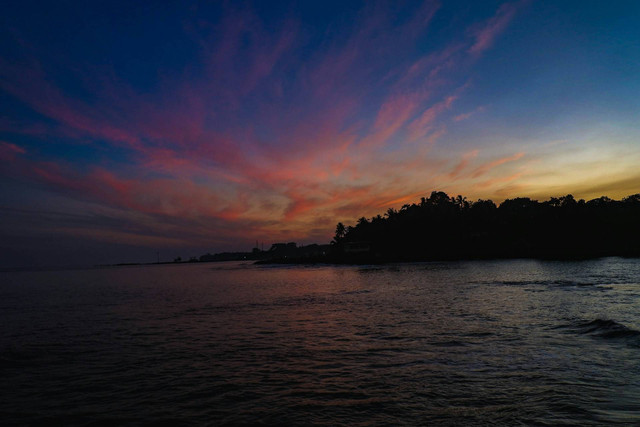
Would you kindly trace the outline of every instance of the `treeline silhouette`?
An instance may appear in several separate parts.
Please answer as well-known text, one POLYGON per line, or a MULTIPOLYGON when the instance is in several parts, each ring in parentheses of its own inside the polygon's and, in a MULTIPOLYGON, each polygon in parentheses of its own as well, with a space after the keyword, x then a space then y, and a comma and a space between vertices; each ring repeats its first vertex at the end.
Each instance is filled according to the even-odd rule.
POLYGON ((576 200, 571 194, 541 202, 527 198, 507 199, 498 206, 491 200, 468 201, 464 196, 450 197, 445 192, 435 191, 427 198, 422 197, 419 203, 407 204, 398 210, 391 208, 384 214, 368 219, 362 216, 353 227, 338 223, 332 245, 331 262, 373 262, 479 258, 504 258, 523 257, 560 259, 608 256, 640 256, 640 194, 635 194, 618 201, 603 196, 589 201, 576 200))

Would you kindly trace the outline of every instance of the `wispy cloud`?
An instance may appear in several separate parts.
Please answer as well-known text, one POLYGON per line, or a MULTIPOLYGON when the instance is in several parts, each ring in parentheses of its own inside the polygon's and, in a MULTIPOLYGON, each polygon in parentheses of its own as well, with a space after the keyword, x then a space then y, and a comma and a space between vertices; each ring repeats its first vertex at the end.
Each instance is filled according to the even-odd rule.
POLYGON ((468 51, 472 54, 479 54, 491 47, 499 34, 502 33, 514 18, 518 10, 528 3, 528 0, 521 0, 521 1, 503 4, 498 9, 495 15, 472 31, 474 42, 468 51))
POLYGON ((457 178, 462 172, 462 171, 466 169, 469 164, 478 154, 479 150, 475 149, 470 151, 463 154, 460 160, 449 173, 449 177, 453 179, 457 178))
POLYGON ((480 112, 484 112, 487 108, 485 106, 481 106, 469 112, 460 114, 455 116, 453 119, 454 122, 458 122, 463 121, 480 112))
POLYGON ((413 141, 423 138, 434 129, 435 123, 439 115, 450 108, 458 97, 458 95, 453 95, 445 97, 445 99, 431 106, 423 112, 414 120, 413 120, 409 126, 409 138, 413 141))
MULTIPOLYGON (((141 229, 127 233, 81 230, 66 225, 58 229, 92 238, 148 245, 159 244, 141 224, 150 221, 171 240, 180 232, 192 239, 231 239, 240 235, 274 239, 308 235, 311 224, 315 230, 326 228, 328 238, 335 220, 377 213, 377 209, 403 202, 433 189, 436 176, 460 177, 467 172, 478 150, 469 151, 451 170, 451 162, 430 158, 429 149, 445 136, 450 120, 459 121, 484 108, 461 114, 455 107, 469 85, 470 56, 484 52, 512 19, 519 5, 507 3, 481 28, 473 29, 473 45, 469 48, 469 32, 461 31, 441 46, 427 51, 422 47, 441 5, 433 0, 419 6, 388 3, 367 4, 347 27, 326 27, 313 51, 304 44, 317 35, 305 33, 305 27, 292 16, 270 28, 253 10, 227 5, 221 22, 187 25, 198 54, 184 69, 164 74, 145 90, 118 74, 112 67, 69 63, 61 75, 54 60, 33 50, 23 49, 19 62, 0 59, 0 88, 34 112, 38 119, 28 123, 6 122, 6 128, 60 145, 59 156, 48 158, 9 142, 0 143, 0 158, 25 180, 76 201, 84 201, 128 212, 141 229), (97 158, 65 158, 64 151, 80 144, 97 158)), ((503 163, 519 159, 522 154, 480 165, 470 174, 476 179, 503 163)))
POLYGON ((472 172, 471 177, 473 178, 477 178, 486 174, 495 168, 506 163, 516 161, 522 158, 525 154, 524 152, 520 152, 511 156, 503 157, 483 164, 479 166, 472 172))
POLYGON ((27 153, 25 149, 15 144, 3 141, 0 141, 0 159, 9 160, 13 159, 17 156, 27 153))

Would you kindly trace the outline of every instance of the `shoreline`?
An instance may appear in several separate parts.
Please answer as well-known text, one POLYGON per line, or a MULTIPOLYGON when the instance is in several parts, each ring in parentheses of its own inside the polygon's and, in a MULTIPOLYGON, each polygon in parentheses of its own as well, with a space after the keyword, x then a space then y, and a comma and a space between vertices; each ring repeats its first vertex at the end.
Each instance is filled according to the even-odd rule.
POLYGON ((554 256, 534 255, 494 256, 470 256, 412 257, 334 257, 330 256, 320 257, 296 258, 290 257, 268 259, 256 261, 252 264, 259 265, 287 264, 292 265, 298 264, 303 265, 323 264, 330 265, 378 265, 402 263, 431 262, 481 261, 492 261, 524 259, 543 261, 586 261, 607 258, 640 259, 640 254, 634 254, 607 253, 603 254, 575 255, 554 256))

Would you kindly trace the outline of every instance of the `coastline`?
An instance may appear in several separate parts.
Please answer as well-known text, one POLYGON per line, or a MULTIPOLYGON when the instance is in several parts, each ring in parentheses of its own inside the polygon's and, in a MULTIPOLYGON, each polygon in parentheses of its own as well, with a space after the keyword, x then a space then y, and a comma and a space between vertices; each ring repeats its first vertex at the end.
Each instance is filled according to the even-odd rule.
POLYGON ((324 264, 331 265, 379 265, 399 263, 432 262, 479 261, 491 261, 517 259, 525 259, 545 261, 585 261, 606 258, 640 259, 640 253, 631 254, 629 253, 602 253, 598 254, 575 254, 553 255, 528 255, 520 254, 497 256, 483 255, 467 256, 405 257, 361 256, 344 257, 329 256, 307 257, 287 257, 267 259, 255 261, 254 264, 259 265, 281 264, 302 265, 324 264))

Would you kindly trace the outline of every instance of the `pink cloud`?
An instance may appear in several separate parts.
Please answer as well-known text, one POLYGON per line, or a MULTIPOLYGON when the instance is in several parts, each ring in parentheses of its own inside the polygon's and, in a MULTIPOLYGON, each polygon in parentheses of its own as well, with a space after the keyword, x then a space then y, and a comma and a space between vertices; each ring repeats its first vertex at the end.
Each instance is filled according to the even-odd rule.
POLYGON ((418 105, 415 97, 410 95, 398 95, 389 99, 380 107, 373 127, 373 131, 367 137, 362 140, 360 144, 365 147, 378 146, 383 144, 397 132, 398 132, 414 113, 418 105))
POLYGON ((434 129, 434 125, 437 118, 441 113, 451 108, 452 105, 459 95, 452 95, 446 97, 444 100, 430 107, 422 113, 419 117, 412 121, 409 127, 410 140, 416 140, 424 137, 434 129))
POLYGON ((77 99, 64 95, 62 91, 46 81, 38 61, 32 60, 29 64, 17 65, 0 60, 0 68, 5 70, 0 73, 0 88, 13 95, 38 112, 61 123, 66 127, 83 133, 90 136, 134 146, 140 146, 140 139, 128 131, 110 124, 104 115, 97 113, 92 107, 77 99))
MULTIPOLYGON (((74 97, 56 84, 37 61, 19 66, 2 63, 2 88, 65 130, 68 142, 100 141, 117 148, 126 161, 112 167, 23 160, 28 178, 71 197, 114 207, 169 223, 181 219, 215 224, 221 235, 233 237, 246 232, 281 237, 307 233, 311 224, 317 228, 332 223, 337 215, 370 215, 380 208, 409 200, 429 190, 432 176, 446 176, 451 163, 438 164, 428 156, 430 146, 447 131, 440 117, 452 108, 466 86, 456 89, 445 71, 464 65, 464 42, 457 41, 442 50, 411 61, 397 52, 410 48, 428 26, 440 4, 427 1, 408 21, 399 24, 388 17, 391 3, 366 8, 351 33, 341 35, 302 62, 295 61, 302 29, 288 22, 275 35, 268 32, 251 12, 234 12, 210 35, 194 37, 202 48, 203 76, 186 69, 183 76, 161 79, 156 92, 137 92, 102 69, 95 73, 80 70, 88 82, 86 99, 74 97), (408 144, 420 138, 422 144, 408 144)), ((512 17, 512 13, 502 7, 484 29, 477 32, 473 52, 484 50, 512 17)), ((448 174, 455 178, 466 171, 477 151, 466 154, 448 174)), ((475 178, 506 161, 518 160, 506 158, 480 166, 474 172, 475 178)), ((21 154, 10 146, 0 145, 0 153, 21 154)))
POLYGON ((432 84, 441 72, 454 66, 459 60, 459 54, 463 49, 465 45, 459 42, 455 42, 440 50, 422 57, 417 60, 410 65, 403 74, 397 83, 398 86, 403 87, 414 88, 417 81, 425 81, 425 84, 432 84))
POLYGON ((24 148, 12 143, 0 141, 0 159, 7 161, 15 159, 17 155, 22 155, 26 153, 26 151, 24 148))
POLYGON ((491 47, 497 36, 505 30, 508 25, 513 19, 518 10, 529 1, 527 0, 522 0, 518 2, 506 3, 499 7, 495 15, 474 31, 473 35, 475 39, 473 45, 469 48, 468 52, 472 54, 479 54, 491 47))
POLYGON ((486 110, 486 106, 481 106, 467 113, 460 114, 454 117, 453 119, 455 122, 459 122, 467 119, 473 115, 479 112, 482 112, 486 110))

